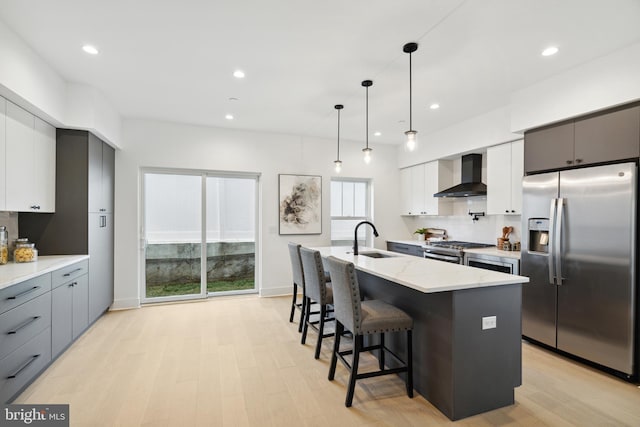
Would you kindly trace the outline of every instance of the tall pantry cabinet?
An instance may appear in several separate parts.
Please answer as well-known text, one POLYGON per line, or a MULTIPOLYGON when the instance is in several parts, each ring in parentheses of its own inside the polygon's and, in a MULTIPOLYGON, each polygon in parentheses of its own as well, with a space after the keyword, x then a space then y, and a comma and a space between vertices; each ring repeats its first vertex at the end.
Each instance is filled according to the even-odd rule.
POLYGON ((115 150, 90 132, 77 130, 57 129, 56 213, 52 215, 20 214, 20 229, 22 234, 31 237, 36 243, 40 254, 48 255, 63 254, 89 254, 89 322, 96 320, 113 303, 114 231, 113 226, 115 150))

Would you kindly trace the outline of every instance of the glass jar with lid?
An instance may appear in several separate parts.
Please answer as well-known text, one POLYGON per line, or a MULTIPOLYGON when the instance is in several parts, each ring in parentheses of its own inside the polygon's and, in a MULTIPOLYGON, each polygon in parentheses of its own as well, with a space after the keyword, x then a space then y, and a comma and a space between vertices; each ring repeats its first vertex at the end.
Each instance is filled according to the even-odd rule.
POLYGON ((27 238, 20 238, 15 240, 15 248, 13 253, 14 257, 14 262, 19 263, 33 262, 37 260, 38 253, 34 243, 30 243, 27 238))
POLYGON ((7 230, 5 226, 0 226, 0 265, 7 264, 8 260, 8 234, 7 230))

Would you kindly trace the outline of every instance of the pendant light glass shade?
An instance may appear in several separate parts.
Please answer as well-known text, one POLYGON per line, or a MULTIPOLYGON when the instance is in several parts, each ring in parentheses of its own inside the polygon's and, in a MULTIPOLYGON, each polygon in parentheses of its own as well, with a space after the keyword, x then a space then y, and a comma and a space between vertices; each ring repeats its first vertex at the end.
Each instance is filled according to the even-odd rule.
POLYGON ((413 130, 412 123, 412 60, 411 54, 417 50, 419 44, 411 42, 413 43, 408 43, 403 46, 403 52, 408 53, 409 55, 409 124, 409 130, 405 132, 406 138, 405 147, 407 151, 414 151, 417 147, 417 131, 413 130))
POLYGON ((340 110, 344 108, 344 106, 340 104, 338 104, 333 107, 337 110, 337 158, 334 162, 335 166, 335 171, 336 173, 340 173, 342 168, 342 162, 340 159, 340 110))
POLYGON ((365 148, 362 150, 364 154, 364 161, 367 165, 371 162, 372 154, 372 149, 368 145, 368 132, 369 128, 368 123, 368 88, 374 84, 371 80, 364 80, 361 84, 366 90, 366 139, 365 137, 366 144, 365 148))

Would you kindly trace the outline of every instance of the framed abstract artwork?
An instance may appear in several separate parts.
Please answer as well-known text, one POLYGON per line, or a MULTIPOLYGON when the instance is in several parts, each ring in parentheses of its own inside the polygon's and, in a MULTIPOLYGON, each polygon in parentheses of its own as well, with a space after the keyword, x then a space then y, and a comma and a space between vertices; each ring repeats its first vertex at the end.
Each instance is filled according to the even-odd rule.
POLYGON ((285 235, 308 234, 322 234, 322 176, 279 174, 279 235, 285 235))

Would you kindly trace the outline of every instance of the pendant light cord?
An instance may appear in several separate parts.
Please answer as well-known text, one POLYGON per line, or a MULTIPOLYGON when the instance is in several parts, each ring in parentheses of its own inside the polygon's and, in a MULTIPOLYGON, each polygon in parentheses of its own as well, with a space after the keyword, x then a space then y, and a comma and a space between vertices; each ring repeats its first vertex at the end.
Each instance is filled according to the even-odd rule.
POLYGON ((369 148, 368 145, 368 91, 369 87, 367 85, 366 87, 366 146, 367 150, 369 148))
POLYGON ((337 140, 337 159, 339 162, 340 156, 340 109, 338 109, 338 121, 337 140))
POLYGON ((412 55, 410 52, 409 55, 410 68, 409 72, 410 76, 409 80, 410 94, 410 123, 409 130, 411 131, 413 130, 412 123, 412 55))

